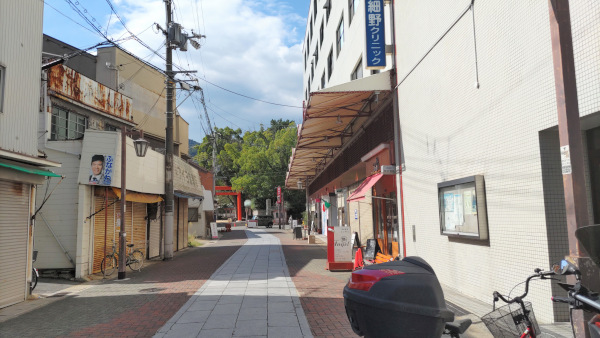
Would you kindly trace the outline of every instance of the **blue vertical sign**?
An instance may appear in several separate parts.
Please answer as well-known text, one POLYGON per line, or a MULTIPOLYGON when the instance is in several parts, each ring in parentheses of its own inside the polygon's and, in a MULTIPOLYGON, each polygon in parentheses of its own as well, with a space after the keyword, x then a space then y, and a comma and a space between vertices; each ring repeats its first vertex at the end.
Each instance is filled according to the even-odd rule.
POLYGON ((385 26, 383 9, 384 7, 383 0, 365 0, 365 21, 366 43, 366 51, 365 55, 366 61, 366 69, 384 69, 386 66, 385 41, 385 26))

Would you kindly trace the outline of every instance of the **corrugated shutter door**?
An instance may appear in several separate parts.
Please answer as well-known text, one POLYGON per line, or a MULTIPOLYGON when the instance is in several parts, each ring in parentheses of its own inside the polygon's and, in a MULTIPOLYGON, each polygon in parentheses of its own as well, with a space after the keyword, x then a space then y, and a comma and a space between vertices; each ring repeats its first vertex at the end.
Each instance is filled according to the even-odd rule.
POLYGON ((133 202, 133 226, 132 233, 128 240, 135 245, 133 249, 140 249, 146 257, 146 217, 147 213, 146 208, 147 205, 145 203, 141 203, 133 202))
POLYGON ((27 268, 27 252, 30 185, 0 180, 0 287, 0 308, 25 300, 26 296, 27 282, 26 270, 27 268))
POLYGON ((94 216, 94 250, 93 273, 97 273, 100 272, 100 264, 104 256, 105 234, 105 214, 108 214, 106 232, 106 250, 107 254, 112 252, 113 241, 115 238, 115 206, 118 204, 112 204, 115 200, 111 198, 108 199, 108 208, 104 209, 105 201, 103 196, 97 196, 95 199, 95 210, 102 210, 94 216))
POLYGON ((150 221, 150 241, 149 254, 149 258, 151 258, 159 256, 160 236, 160 226, 162 211, 162 206, 163 205, 159 204, 156 215, 156 219, 150 221))

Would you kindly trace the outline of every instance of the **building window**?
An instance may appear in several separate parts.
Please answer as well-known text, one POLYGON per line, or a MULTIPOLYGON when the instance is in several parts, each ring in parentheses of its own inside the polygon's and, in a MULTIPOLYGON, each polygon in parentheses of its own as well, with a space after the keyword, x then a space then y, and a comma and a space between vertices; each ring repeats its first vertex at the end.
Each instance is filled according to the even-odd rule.
POLYGON ((310 36, 309 34, 310 40, 312 40, 313 30, 313 20, 311 17, 310 24, 310 28, 309 26, 310 32, 310 36))
POLYGON ((82 138, 87 127, 87 117, 55 106, 52 108, 51 131, 51 140, 73 140, 82 138))
POLYGON ((363 73, 362 58, 361 58, 358 63, 351 75, 351 80, 354 80, 359 79, 363 77, 363 73))
POLYGON ((327 70, 328 74, 328 78, 327 79, 329 80, 331 76, 333 69, 333 49, 331 49, 329 55, 328 54, 327 65, 328 69, 327 70))
POLYGON ((314 60, 315 68, 318 63, 318 58, 319 52, 318 54, 318 49, 315 49, 315 53, 314 51, 313 55, 315 58, 314 60))
POLYGON ((321 78, 321 88, 325 88, 326 81, 325 78, 325 71, 324 71, 321 78))
POLYGON ((4 112, 3 110, 4 94, 4 86, 6 74, 6 68, 0 65, 0 114, 4 112))
POLYGON ((315 66, 311 61, 311 72, 310 79, 314 79, 314 72, 315 66))
POLYGON ((318 46, 322 46, 324 35, 324 24, 322 20, 320 28, 319 37, 320 45, 318 46))
POLYGON ((460 179, 438 183, 439 213, 440 217, 441 234, 456 237, 460 237, 484 240, 488 240, 488 229, 486 203, 484 180, 482 175, 477 175, 460 179))
POLYGON ((313 14, 316 18, 317 12, 317 0, 314 0, 313 3, 313 14))
POLYGON ((348 0, 348 9, 349 9, 348 13, 349 21, 349 26, 351 23, 356 10, 359 3, 359 0, 348 0))
POLYGON ((193 207, 195 208, 188 208, 188 222, 197 222, 201 219, 201 215, 199 212, 199 208, 197 207, 193 207))
POLYGON ((344 38, 344 29, 343 16, 338 26, 336 33, 336 47, 337 57, 339 57, 340 52, 343 46, 344 38))
POLYGON ((326 0, 324 6, 322 7, 326 9, 326 21, 328 22, 331 10, 332 3, 331 0, 326 0))
POLYGON ((107 131, 116 131, 121 129, 117 127, 109 124, 105 124, 105 126, 104 130, 107 131))

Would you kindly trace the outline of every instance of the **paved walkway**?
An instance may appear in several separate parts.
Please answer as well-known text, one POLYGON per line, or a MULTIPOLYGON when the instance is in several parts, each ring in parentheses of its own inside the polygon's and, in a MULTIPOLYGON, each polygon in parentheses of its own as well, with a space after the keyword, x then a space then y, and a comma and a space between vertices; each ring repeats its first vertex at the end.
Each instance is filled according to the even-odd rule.
POLYGON ((197 248, 189 248, 177 253, 172 261, 158 261, 139 272, 127 271, 127 280, 96 280, 67 288, 47 298, 26 301, 0 310, 0 337, 151 337, 179 310, 223 263, 246 242, 245 232, 241 230, 224 233, 221 239, 197 248))
POLYGON ((289 273, 280 240, 272 234, 260 229, 249 229, 245 231, 249 240, 220 267, 194 295, 158 332, 154 337, 239 337, 260 336, 293 338, 294 337, 312 337, 309 325, 299 300, 297 291, 289 273))

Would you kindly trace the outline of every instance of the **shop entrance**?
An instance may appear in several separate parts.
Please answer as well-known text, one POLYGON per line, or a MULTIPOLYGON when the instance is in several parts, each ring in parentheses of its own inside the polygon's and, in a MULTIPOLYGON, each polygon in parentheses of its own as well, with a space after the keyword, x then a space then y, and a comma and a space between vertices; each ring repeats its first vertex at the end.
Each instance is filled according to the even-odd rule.
POLYGON ((383 253, 395 257, 399 254, 398 241, 398 222, 396 200, 396 193, 392 192, 381 196, 373 196, 374 233, 382 252, 383 253))

